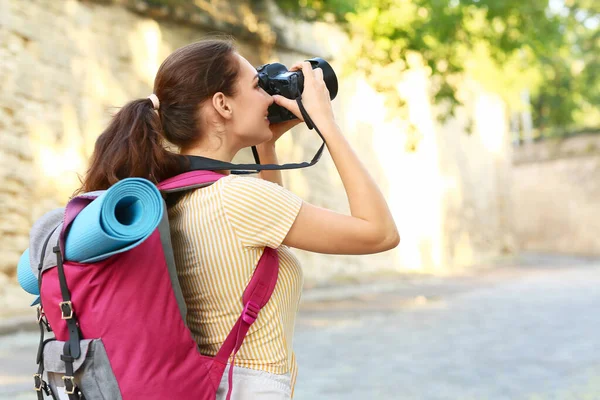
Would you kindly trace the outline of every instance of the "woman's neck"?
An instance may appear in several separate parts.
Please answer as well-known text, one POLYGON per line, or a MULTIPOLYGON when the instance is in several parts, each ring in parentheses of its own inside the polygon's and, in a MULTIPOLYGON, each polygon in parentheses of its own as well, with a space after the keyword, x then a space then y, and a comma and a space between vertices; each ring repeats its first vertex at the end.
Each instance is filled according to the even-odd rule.
MULTIPOLYGON (((180 152, 181 155, 199 156, 211 159, 230 163, 233 159, 235 155, 232 151, 228 151, 224 146, 220 146, 220 148, 214 150, 210 150, 199 146, 195 147, 187 148, 182 148, 180 152)), ((229 175, 231 171, 225 170, 214 171, 225 175, 229 175)))

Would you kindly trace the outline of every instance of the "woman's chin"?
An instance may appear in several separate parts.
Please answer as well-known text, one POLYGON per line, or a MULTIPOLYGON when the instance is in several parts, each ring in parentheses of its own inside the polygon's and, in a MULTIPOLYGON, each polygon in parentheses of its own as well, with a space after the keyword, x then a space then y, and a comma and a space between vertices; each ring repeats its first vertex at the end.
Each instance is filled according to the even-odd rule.
POLYGON ((257 146, 258 145, 269 141, 273 139, 273 134, 270 129, 266 128, 254 130, 251 134, 246 134, 243 138, 243 142, 245 147, 257 146))

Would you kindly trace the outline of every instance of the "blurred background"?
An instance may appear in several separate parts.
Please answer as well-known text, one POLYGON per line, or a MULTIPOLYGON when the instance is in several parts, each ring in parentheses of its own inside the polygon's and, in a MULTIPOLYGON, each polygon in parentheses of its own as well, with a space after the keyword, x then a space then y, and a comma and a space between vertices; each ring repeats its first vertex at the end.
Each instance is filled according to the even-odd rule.
MULTIPOLYGON (((120 105, 151 93, 155 74, 163 59, 177 48, 215 33, 235 36, 241 53, 256 66, 270 62, 294 63, 317 55, 329 61, 338 75, 340 91, 333 103, 340 126, 385 193, 402 237, 398 249, 370 256, 331 256, 297 252, 305 271, 305 289, 295 341, 300 368, 295 399, 600 399, 600 260, 600 2, 596 0, 69 0, 0 0, 0 379, 0 399, 32 398, 36 336, 31 297, 19 288, 15 276, 18 259, 27 246, 31 223, 50 209, 64 205, 79 184, 96 139, 120 105)), ((285 186, 312 204, 349 213, 344 189, 328 154, 314 168, 284 172, 285 186)), ((280 162, 309 161, 321 143, 316 133, 299 126, 277 142, 280 162)), ((249 150, 236 161, 251 160, 249 150)))

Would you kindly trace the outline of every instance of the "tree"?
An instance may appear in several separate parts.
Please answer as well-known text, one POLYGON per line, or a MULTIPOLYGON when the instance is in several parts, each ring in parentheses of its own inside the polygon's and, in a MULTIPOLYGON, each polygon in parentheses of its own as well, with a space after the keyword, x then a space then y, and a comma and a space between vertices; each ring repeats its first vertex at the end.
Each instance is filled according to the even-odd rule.
POLYGON ((532 94, 532 111, 535 124, 544 135, 555 129, 564 130, 579 126, 592 125, 600 126, 597 106, 600 102, 600 67, 599 63, 600 35, 600 2, 593 0, 578 0, 552 1, 552 8, 547 0, 334 0, 304 0, 300 3, 286 0, 277 0, 278 4, 289 13, 308 19, 334 18, 341 22, 359 46, 354 64, 368 75, 379 89, 397 97, 389 79, 376 79, 386 70, 393 69, 400 73, 409 66, 411 54, 419 53, 437 84, 434 93, 434 102, 448 102, 450 116, 460 102, 456 96, 456 77, 466 72, 498 92, 514 107, 519 103, 519 92, 527 88, 532 94), (494 71, 492 77, 486 71, 494 71))

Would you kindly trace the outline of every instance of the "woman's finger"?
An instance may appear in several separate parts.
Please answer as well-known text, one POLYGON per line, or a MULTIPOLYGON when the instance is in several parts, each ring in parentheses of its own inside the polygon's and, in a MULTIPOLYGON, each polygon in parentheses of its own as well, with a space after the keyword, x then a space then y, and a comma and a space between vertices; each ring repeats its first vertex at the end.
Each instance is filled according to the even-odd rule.
POLYGON ((280 95, 274 95, 273 97, 275 104, 276 104, 285 108, 292 112, 292 113, 302 121, 304 121, 304 120, 298 106, 297 102, 294 100, 288 99, 280 95))
POLYGON ((321 68, 317 68, 313 70, 314 72, 315 80, 318 81, 323 81, 323 71, 321 68))
POLYGON ((306 61, 302 63, 302 71, 304 76, 305 82, 306 83, 311 83, 313 82, 315 78, 311 63, 306 61))
POLYGON ((292 66, 289 70, 290 71, 297 71, 301 69, 302 69, 302 62, 298 62, 292 66))

